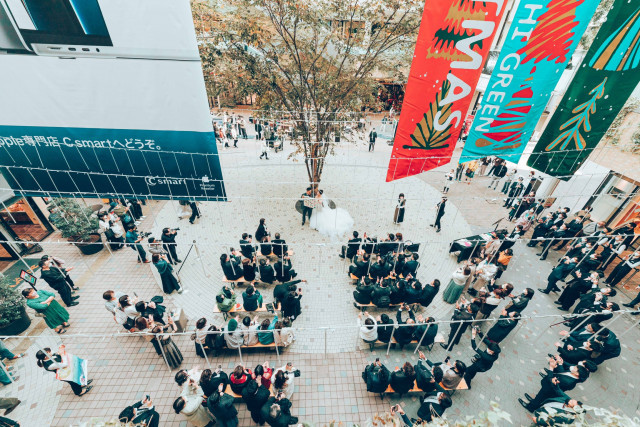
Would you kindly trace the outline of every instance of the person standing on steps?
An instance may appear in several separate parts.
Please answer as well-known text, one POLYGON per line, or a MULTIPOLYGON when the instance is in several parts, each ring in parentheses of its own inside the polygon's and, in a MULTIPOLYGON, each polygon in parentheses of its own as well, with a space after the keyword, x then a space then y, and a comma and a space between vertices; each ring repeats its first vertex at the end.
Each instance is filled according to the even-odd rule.
POLYGON ((436 217, 435 222, 430 226, 436 228, 436 232, 440 232, 441 230, 441 218, 444 216, 445 212, 445 208, 447 200, 447 198, 443 197, 441 201, 436 205, 436 217))
POLYGON ((374 151, 375 144, 377 137, 377 133, 375 129, 376 128, 372 129, 369 135, 369 147, 368 151, 370 152, 374 151))

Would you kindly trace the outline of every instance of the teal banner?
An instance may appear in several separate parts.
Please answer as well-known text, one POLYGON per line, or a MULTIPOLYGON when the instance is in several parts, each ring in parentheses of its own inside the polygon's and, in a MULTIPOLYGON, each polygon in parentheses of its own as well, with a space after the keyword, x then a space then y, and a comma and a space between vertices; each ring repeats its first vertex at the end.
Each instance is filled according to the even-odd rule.
POLYGON ((477 112, 463 150, 461 161, 464 162, 488 156, 497 156, 514 163, 518 162, 552 93, 568 63, 600 0, 522 0, 515 14, 514 19, 482 100, 482 105, 477 112))

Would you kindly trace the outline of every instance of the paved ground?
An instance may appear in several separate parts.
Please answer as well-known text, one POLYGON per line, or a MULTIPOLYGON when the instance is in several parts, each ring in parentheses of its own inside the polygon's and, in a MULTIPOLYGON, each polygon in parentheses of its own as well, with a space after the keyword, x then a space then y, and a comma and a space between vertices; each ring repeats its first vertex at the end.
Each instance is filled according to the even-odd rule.
MULTIPOLYGON (((221 155, 229 199, 227 203, 203 203, 203 217, 194 225, 178 218, 179 204, 171 202, 149 202, 144 209, 147 216, 140 228, 158 233, 164 226, 180 226, 179 252, 184 261, 180 275, 186 292, 167 297, 167 306, 183 308, 190 319, 190 329, 201 315, 219 324, 222 319, 213 315, 214 297, 222 285, 218 258, 220 253, 237 244, 242 231, 255 232, 260 216, 266 218, 272 234, 280 231, 294 251, 294 267, 309 282, 304 286, 303 315, 295 322, 297 341, 281 355, 261 352, 242 353, 242 361, 250 368, 268 359, 273 366, 291 361, 303 372, 296 382, 293 411, 300 419, 322 425, 332 420, 361 423, 401 400, 394 397, 382 399, 367 393, 360 376, 364 364, 378 356, 390 368, 416 359, 411 349, 371 352, 359 342, 355 323, 357 311, 352 305, 352 288, 346 275, 346 264, 336 255, 342 242, 333 242, 301 224, 293 205, 308 182, 304 164, 288 158, 291 149, 270 154, 270 160, 260 160, 257 142, 240 140, 240 147, 223 150, 221 155)), ((37 317, 28 333, 32 338, 7 340, 8 347, 28 351, 28 356, 16 363, 20 380, 0 390, 0 396, 18 396, 24 403, 11 415, 25 426, 76 425, 93 417, 110 418, 148 392, 161 413, 162 425, 186 425, 182 416, 172 412, 171 405, 179 393, 171 372, 144 339, 114 333, 120 332, 102 305, 101 293, 110 288, 149 298, 161 292, 148 266, 136 264, 134 252, 126 248, 111 255, 107 250, 87 258, 64 242, 56 243, 55 236, 43 244, 46 252, 58 255, 77 267, 73 275, 81 287, 81 304, 70 309, 72 327, 61 337, 49 331, 37 317), (80 399, 49 373, 35 367, 34 355, 38 348, 49 346, 55 349, 62 341, 72 353, 89 359, 95 390, 80 399)), ((449 241, 484 230, 505 214, 499 203, 491 203, 499 194, 487 189, 482 178, 452 187, 441 234, 429 227, 447 166, 436 171, 392 183, 383 182, 391 147, 379 140, 374 153, 368 153, 365 145, 339 147, 325 169, 321 186, 329 197, 353 215, 356 229, 371 235, 401 231, 406 239, 421 243, 421 268, 418 275, 424 282, 438 277, 445 285, 457 263, 447 254, 449 241), (401 191, 408 197, 406 221, 400 227, 392 224, 394 200, 401 191)), ((524 392, 535 393, 540 384, 537 372, 543 367, 546 353, 552 351, 559 327, 549 328, 555 318, 522 321, 522 326, 505 341, 499 361, 491 372, 475 377, 473 390, 455 394, 453 407, 446 414, 449 419, 486 409, 492 399, 512 414, 515 425, 528 425, 526 414, 515 398, 524 392)), ((605 363, 589 380, 571 393, 593 406, 616 408, 637 417, 640 398, 635 381, 639 371, 640 335, 635 327, 625 336, 622 357, 605 363)), ((516 257, 502 279, 513 282, 517 291, 543 284, 556 256, 552 254, 546 262, 538 261, 535 251, 518 242, 514 249, 516 257)), ((182 367, 218 365, 230 370, 241 360, 239 354, 231 353, 206 361, 197 357, 187 334, 175 339, 185 358, 182 367)), ((559 314, 549 296, 537 294, 525 315, 559 314)), ((452 308, 438 297, 423 313, 445 320, 449 318, 452 308)), ((468 362, 472 354, 467 337, 450 355, 468 362)), ((619 335, 639 319, 624 315, 610 327, 619 335)), ((402 400, 411 416, 415 416, 418 398, 406 395, 402 400)), ((244 404, 237 404, 242 426, 253 425, 244 404)), ((428 357, 435 361, 444 359, 445 351, 436 346, 428 357)), ((266 302, 272 299, 271 289, 263 290, 266 302)), ((441 329, 448 336, 448 326, 441 329)))

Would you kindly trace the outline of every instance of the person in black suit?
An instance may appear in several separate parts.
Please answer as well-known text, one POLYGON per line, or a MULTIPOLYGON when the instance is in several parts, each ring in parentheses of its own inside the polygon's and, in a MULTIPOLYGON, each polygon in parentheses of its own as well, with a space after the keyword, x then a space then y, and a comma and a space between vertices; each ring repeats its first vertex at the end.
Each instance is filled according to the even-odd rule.
POLYGON ((351 266, 349 266, 349 273, 359 278, 368 276, 368 272, 370 267, 370 255, 367 253, 362 252, 364 251, 359 251, 360 256, 356 258, 351 266))
POLYGON ((375 129, 375 128, 371 130, 369 136, 369 152, 374 151, 375 144, 377 137, 377 133, 375 129))
POLYGON ((438 279, 434 279, 432 282, 427 284, 423 286, 421 295, 419 301, 420 305, 426 308, 431 304, 435 296, 438 294, 440 286, 440 282, 438 279))
POLYGON ((242 238, 239 242, 241 252, 243 256, 249 259, 253 259, 255 253, 255 249, 252 243, 252 236, 245 232, 242 234, 242 238))
POLYGON ((259 260, 259 269, 260 281, 271 284, 275 281, 276 277, 276 273, 274 268, 266 257, 259 260))
POLYGON ((574 279, 567 284, 557 301, 553 302, 558 305, 561 310, 568 311, 573 304, 583 295, 591 290, 594 285, 597 286, 599 278, 601 277, 602 273, 596 272, 592 273, 589 277, 585 278, 582 271, 578 269, 573 273, 574 279))
POLYGON ((287 282, 295 278, 297 274, 293 268, 289 256, 285 256, 283 259, 279 259, 273 266, 275 270, 276 278, 279 282, 287 282))
POLYGON ((429 346, 433 345, 436 336, 438 331, 438 325, 433 317, 429 317, 425 318, 419 313, 416 317, 416 326, 414 329, 414 334, 413 339, 419 342, 420 345, 429 346))
MULTIPOLYGON (((485 337, 488 340, 495 343, 499 343, 505 339, 518 324, 520 313, 516 311, 507 312, 507 308, 503 309, 499 318, 487 333, 485 337)), ((478 331, 482 335, 482 331, 478 331)))
POLYGON ((272 255, 273 251, 273 247, 270 241, 270 237, 269 236, 265 236, 262 240, 262 242, 259 247, 260 249, 260 254, 263 256, 268 257, 272 255))
POLYGON ((600 352, 603 346, 598 341, 592 340, 585 340, 579 348, 567 343, 563 345, 559 342, 555 344, 558 348, 558 353, 563 360, 571 364, 576 364, 581 361, 590 359, 593 352, 600 352))
POLYGON ((621 352, 621 347, 620 342, 615 334, 607 328, 605 328, 597 332, 598 335, 596 341, 602 344, 602 348, 599 355, 593 359, 592 359, 594 363, 599 364, 609 359, 614 358, 619 356, 621 352))
POLYGON ((259 225, 255 233, 256 241, 259 243, 263 242, 265 237, 269 236, 270 234, 267 228, 266 224, 266 220, 265 218, 261 218, 259 222, 259 225))
POLYGON ((216 421, 216 425, 219 425, 227 427, 234 427, 238 425, 238 420, 237 416, 238 412, 234 405, 234 397, 222 391, 224 386, 220 385, 219 389, 208 397, 206 405, 209 410, 215 417, 216 421))
POLYGON ((553 218, 550 214, 543 218, 539 218, 535 227, 530 241, 527 245, 529 247, 535 247, 539 243, 544 243, 544 241, 539 239, 547 235, 549 232, 553 224, 553 218))
POLYGON ((430 226, 436 228, 436 232, 440 232, 441 230, 441 218, 444 216, 447 199, 446 197, 443 197, 441 201, 436 205, 436 218, 434 222, 435 223, 430 226))
POLYGON ((130 421, 134 425, 143 425, 146 427, 159 427, 160 414, 157 412, 149 395, 146 395, 142 400, 124 409, 118 416, 118 421, 128 424, 130 421))
POLYGON ((41 269, 41 277, 50 287, 58 292, 67 307, 78 305, 76 301, 80 296, 72 296, 71 290, 70 286, 66 280, 66 271, 61 268, 58 268, 52 265, 53 259, 43 257, 38 264, 41 269))
POLYGON ((274 254, 275 255, 279 258, 282 258, 287 255, 288 249, 288 247, 285 240, 281 238, 280 233, 275 233, 275 238, 272 242, 272 250, 274 254))
POLYGON ((302 207, 302 225, 304 226, 307 218, 310 220, 313 211, 313 207, 315 202, 314 196, 312 194, 312 187, 307 187, 306 192, 301 195, 302 207))
POLYGON ((539 409, 534 412, 534 421, 537 426, 550 426, 567 425, 572 424, 575 419, 578 412, 582 412, 581 408, 582 402, 572 399, 567 399, 566 395, 548 399, 543 402, 539 409))
POLYGON ((220 257, 220 261, 223 273, 227 280, 231 281, 236 280, 242 277, 243 271, 241 264, 241 258, 232 252, 232 255, 222 254, 220 257))
POLYGON ((176 241, 177 230, 172 229, 168 228, 164 228, 161 237, 163 247, 166 252, 170 263, 175 264, 182 262, 177 256, 176 241))
POLYGON ((359 233, 356 231, 354 231, 352 237, 348 242, 346 246, 342 246, 341 252, 339 256, 344 259, 345 257, 351 261, 357 254, 360 248, 361 241, 363 240, 359 237, 359 233))
POLYGON ((417 269, 419 268, 420 264, 418 261, 419 255, 419 254, 414 252, 411 256, 410 260, 405 262, 402 270, 402 274, 405 278, 409 276, 410 275, 414 277, 416 276, 417 269))
MULTIPOLYGON (((396 318, 398 326, 393 335, 401 350, 407 344, 408 344, 413 340, 415 320, 415 316, 410 307, 405 304, 400 307, 397 312, 396 318), (405 321, 402 320, 402 313, 403 309, 407 311, 410 317, 405 321)), ((396 348, 395 347, 392 343, 392 348, 396 348)))
POLYGON ((409 361, 405 363, 402 368, 396 368, 391 374, 390 384, 393 390, 401 396, 406 393, 413 388, 416 375, 414 368, 409 361))
POLYGON ((486 372, 491 369, 494 363, 498 358, 501 350, 498 344, 494 342, 490 342, 483 339, 483 341, 487 346, 486 350, 482 351, 478 349, 475 340, 478 329, 475 326, 472 330, 472 334, 471 345, 476 354, 472 357, 472 364, 465 370, 464 378, 470 390, 471 388, 471 382, 478 372, 486 372))
POLYGON ((418 417, 424 421, 431 422, 434 417, 441 417, 447 408, 449 408, 452 404, 451 398, 444 392, 431 391, 433 392, 426 393, 422 399, 422 401, 417 413, 418 417))
POLYGON ((528 305, 530 301, 533 297, 536 291, 530 288, 526 288, 524 292, 520 295, 516 297, 512 297, 510 302, 505 308, 508 312, 515 311, 519 315, 528 305))
POLYGON ((307 282, 303 278, 302 280, 298 279, 299 280, 294 280, 276 285, 274 288, 273 293, 274 301, 276 306, 280 306, 290 292, 294 292, 298 289, 297 284, 301 282, 307 282))
POLYGON ((505 200, 503 207, 510 207, 511 205, 518 197, 523 191, 525 187, 524 186, 522 177, 518 177, 518 180, 513 182, 512 183, 509 190, 508 196, 505 200))
POLYGON ((138 313, 140 313, 140 316, 147 318, 150 322, 154 322, 159 323, 164 325, 166 323, 163 319, 164 311, 165 313, 166 309, 163 305, 156 304, 153 300, 147 303, 143 301, 139 301, 135 304, 135 308, 138 313))
POLYGON ((547 257, 549 249, 554 245, 561 242, 568 236, 568 232, 566 224, 561 224, 558 229, 554 231, 549 235, 545 236, 549 239, 544 245, 542 252, 537 254, 540 258, 540 260, 545 260, 547 257))
POLYGON ((440 345, 449 352, 453 347, 453 346, 458 344, 462 336, 466 330, 471 324, 477 312, 479 311, 479 307, 475 304, 467 304, 463 297, 464 305, 461 304, 460 301, 456 302, 456 308, 450 320, 455 321, 450 324, 450 332, 447 344, 441 343, 440 345))
POLYGON ((262 385, 258 385, 255 380, 251 379, 245 386, 242 391, 242 398, 251 414, 253 421, 261 425, 266 421, 261 417, 261 410, 270 397, 270 393, 268 389, 262 385))
POLYGON ((427 360, 423 352, 419 350, 419 358, 418 362, 414 367, 416 375, 416 386, 427 393, 442 388, 438 385, 442 381, 443 375, 442 368, 436 365, 430 368, 423 363, 423 362, 427 360))
POLYGON ((406 284, 404 287, 403 300, 401 300, 407 304, 414 304, 419 302, 422 291, 422 286, 420 282, 411 277, 407 280, 400 279, 396 282, 406 284))
POLYGON ((386 390, 390 382, 390 372, 377 358, 376 361, 370 364, 366 365, 362 377, 366 385, 367 392, 380 393, 384 393, 386 390))
POLYGON ((292 405, 290 401, 285 396, 284 392, 280 392, 274 397, 270 397, 261 409, 261 418, 272 427, 286 427, 290 425, 298 423, 298 417, 291 416, 290 409, 292 405))
POLYGON ((390 306, 391 300, 390 301, 391 294, 391 290, 388 285, 388 281, 382 279, 374 288, 372 295, 372 301, 377 307, 382 308, 386 308, 390 306))
POLYGON ((391 271, 391 267, 382 256, 378 256, 377 262, 372 264, 369 270, 369 276, 374 280, 382 279, 387 277, 391 271))
POLYGON ((577 217, 567 224, 567 232, 565 236, 566 239, 561 241, 557 246, 552 249, 559 250, 563 248, 571 241, 568 237, 576 238, 582 231, 584 225, 582 217, 577 217))
POLYGON ((525 393, 525 397, 529 400, 526 404, 522 399, 518 399, 521 405, 530 412, 532 412, 541 407, 544 401, 551 398, 568 396, 566 395, 565 391, 573 389, 582 376, 588 376, 588 371, 580 366, 577 375, 550 375, 543 378, 541 382, 541 388, 534 398, 525 393))
POLYGON ((560 262, 551 272, 547 279, 548 285, 545 289, 541 288, 538 288, 539 291, 543 293, 548 294, 551 292, 558 292, 561 290, 557 287, 556 283, 563 280, 575 267, 577 264, 577 258, 571 258, 563 257, 560 262))
POLYGON ((366 278, 362 278, 357 284, 356 289, 353 293, 355 302, 354 304, 370 304, 372 299, 372 295, 374 288, 371 283, 370 279, 366 278))

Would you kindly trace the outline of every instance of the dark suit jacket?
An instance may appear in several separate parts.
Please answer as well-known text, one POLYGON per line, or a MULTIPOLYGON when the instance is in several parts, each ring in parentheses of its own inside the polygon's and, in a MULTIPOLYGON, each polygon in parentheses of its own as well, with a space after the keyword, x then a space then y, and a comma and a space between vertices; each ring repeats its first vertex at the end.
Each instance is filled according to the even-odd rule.
POLYGON ((364 261, 360 259, 355 259, 353 267, 356 267, 350 270, 353 274, 359 278, 366 276, 369 268, 369 262, 364 261))
POLYGON ((420 265, 419 261, 411 260, 405 263, 403 268, 402 270, 402 274, 405 278, 410 274, 414 277, 416 277, 416 272, 420 265))
POLYGON ((276 256, 281 257, 286 254, 288 250, 288 246, 286 245, 286 241, 283 239, 274 239, 276 240, 272 240, 272 250, 273 252, 276 256))
MULTIPOLYGON (((422 402, 420 407, 417 413, 418 417, 425 421, 430 422, 435 418, 442 416, 445 410, 440 404, 436 403, 426 403, 422 402)), ((438 393, 435 391, 425 394, 422 400, 424 400, 429 397, 435 397, 438 393)))
POLYGON ((346 258, 351 259, 356 255, 362 241, 362 239, 358 237, 358 238, 351 239, 348 241, 346 253, 346 258))
POLYGON ((269 264, 267 265, 260 265, 259 267, 260 279, 262 282, 272 283, 275 279, 275 270, 273 266, 274 265, 269 264))
POLYGON ((247 240, 240 239, 242 240, 239 241, 240 245, 240 250, 243 256, 250 259, 253 258, 253 253, 254 255, 255 250, 251 243, 247 240))
POLYGON ((426 307, 430 305, 434 298, 439 292, 439 286, 435 287, 430 284, 425 284, 423 287, 419 302, 422 306, 426 307))
POLYGON ((511 319, 508 315, 504 316, 501 315, 497 322, 493 325, 486 335, 486 338, 497 343, 499 343, 506 338, 511 331, 517 326, 518 320, 511 319))
POLYGON ((291 272, 292 268, 290 260, 278 260, 273 266, 275 270, 276 274, 276 279, 281 282, 286 282, 291 280, 291 272))

